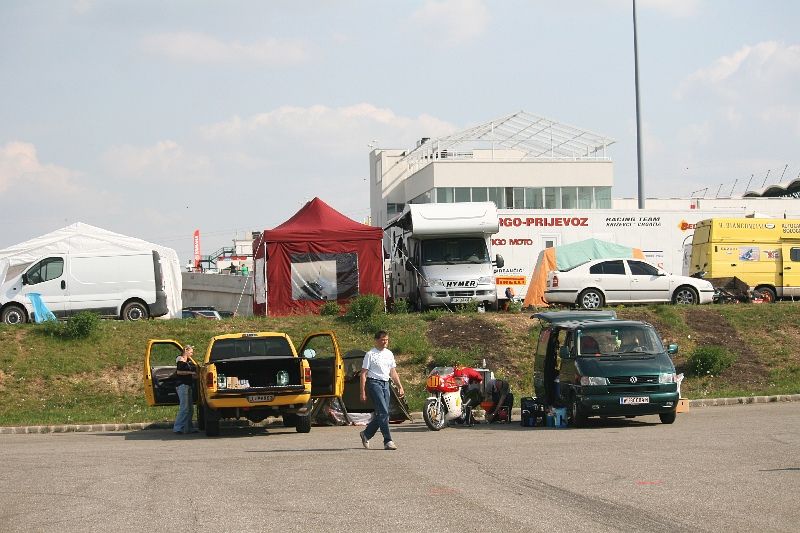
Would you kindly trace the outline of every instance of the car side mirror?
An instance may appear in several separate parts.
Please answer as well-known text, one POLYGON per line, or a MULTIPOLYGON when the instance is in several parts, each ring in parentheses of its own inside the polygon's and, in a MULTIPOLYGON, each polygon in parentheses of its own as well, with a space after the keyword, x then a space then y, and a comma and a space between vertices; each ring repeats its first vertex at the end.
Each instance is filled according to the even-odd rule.
POLYGON ((674 355, 678 353, 678 344, 674 343, 672 343, 668 345, 668 347, 667 351, 669 355, 674 355))
POLYGON ((496 268, 503 268, 504 264, 504 259, 502 255, 498 254, 497 253, 495 262, 496 264, 496 268))
POLYGON ((316 354, 315 350, 310 348, 308 348, 303 351, 303 357, 307 359, 311 359, 315 358, 316 354))
POLYGON ((572 357, 571 356, 571 352, 569 347, 567 346, 563 346, 559 348, 559 356, 563 359, 572 357))

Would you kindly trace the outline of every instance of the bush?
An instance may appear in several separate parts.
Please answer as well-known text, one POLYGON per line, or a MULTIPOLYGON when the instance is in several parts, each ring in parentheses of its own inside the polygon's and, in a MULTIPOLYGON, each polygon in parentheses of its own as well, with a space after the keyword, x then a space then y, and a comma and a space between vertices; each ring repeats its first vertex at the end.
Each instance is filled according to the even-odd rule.
POLYGON ((719 346, 704 346, 698 348, 691 353, 687 360, 687 371, 691 374, 698 376, 714 375, 718 375, 731 366, 735 362, 736 357, 724 348, 719 346))
POLYGON ((391 313, 396 314, 408 314, 410 310, 410 306, 408 300, 404 299, 397 299, 392 302, 391 307, 391 313))
POLYGON ((508 312, 511 313, 520 313, 522 310, 523 306, 523 302, 513 300, 509 302, 508 308, 508 312))
POLYGON ((477 313, 480 306, 480 304, 477 300, 473 300, 464 304, 460 304, 456 306, 456 312, 461 313, 477 313))
POLYGON ((68 339, 76 339, 89 337, 99 328, 100 318, 97 314, 88 311, 84 311, 70 317, 66 322, 62 322, 51 320, 43 322, 43 333, 53 336, 68 339))
POLYGON ((363 322, 368 320, 374 315, 384 310, 384 304, 382 299, 376 295, 372 294, 358 296, 352 299, 345 315, 348 319, 358 322, 363 322))
POLYGON ((340 307, 336 301, 326 301, 320 309, 320 315, 325 316, 338 316, 340 313, 340 307))

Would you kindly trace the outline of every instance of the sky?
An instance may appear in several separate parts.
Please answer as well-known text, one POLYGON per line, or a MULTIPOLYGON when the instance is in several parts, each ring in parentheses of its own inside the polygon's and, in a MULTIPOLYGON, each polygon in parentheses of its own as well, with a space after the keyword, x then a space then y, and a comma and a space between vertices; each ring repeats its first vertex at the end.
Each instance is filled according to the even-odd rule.
MULTIPOLYGON (((354 220, 365 221, 369 214, 369 145, 384 148, 413 148, 418 138, 446 135, 520 110, 614 138, 609 154, 615 163, 614 198, 637 196, 636 133, 632 2, 625 0, 309 0, 303 1, 3 0, 0 11, 0 249, 79 221, 177 249, 184 266, 192 255, 192 232, 199 228, 204 255, 257 231, 278 226, 316 195, 354 220)), ((789 0, 638 0, 637 17, 645 194, 649 197, 725 196, 800 177, 800 36, 800 3, 789 0)))

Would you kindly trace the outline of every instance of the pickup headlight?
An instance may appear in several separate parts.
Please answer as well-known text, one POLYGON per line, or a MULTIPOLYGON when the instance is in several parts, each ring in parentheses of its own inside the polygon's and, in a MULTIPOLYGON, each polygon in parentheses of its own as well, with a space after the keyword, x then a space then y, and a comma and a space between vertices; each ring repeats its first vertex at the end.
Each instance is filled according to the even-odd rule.
POLYGON ((423 286, 430 287, 440 286, 444 286, 444 282, 442 279, 436 278, 434 279, 428 279, 423 282, 423 286))
POLYGON ((605 377, 581 376, 580 381, 581 386, 596 386, 609 385, 609 380, 605 377))
POLYGON ((493 282, 493 276, 483 276, 478 279, 478 284, 483 285, 492 284, 493 282))
POLYGON ((659 384, 677 383, 676 382, 676 374, 674 373, 660 373, 659 376, 659 384))

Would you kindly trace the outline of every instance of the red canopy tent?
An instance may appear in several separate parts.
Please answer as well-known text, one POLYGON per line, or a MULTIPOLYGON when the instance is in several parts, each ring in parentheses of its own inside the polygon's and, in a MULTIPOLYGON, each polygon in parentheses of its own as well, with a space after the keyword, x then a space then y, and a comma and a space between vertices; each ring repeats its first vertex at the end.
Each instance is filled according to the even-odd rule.
POLYGON ((340 213, 318 198, 314 198, 287 221, 271 230, 266 230, 253 242, 255 269, 254 314, 276 316, 315 313, 328 301, 343 303, 358 295, 369 294, 384 295, 382 228, 357 223, 340 213))

